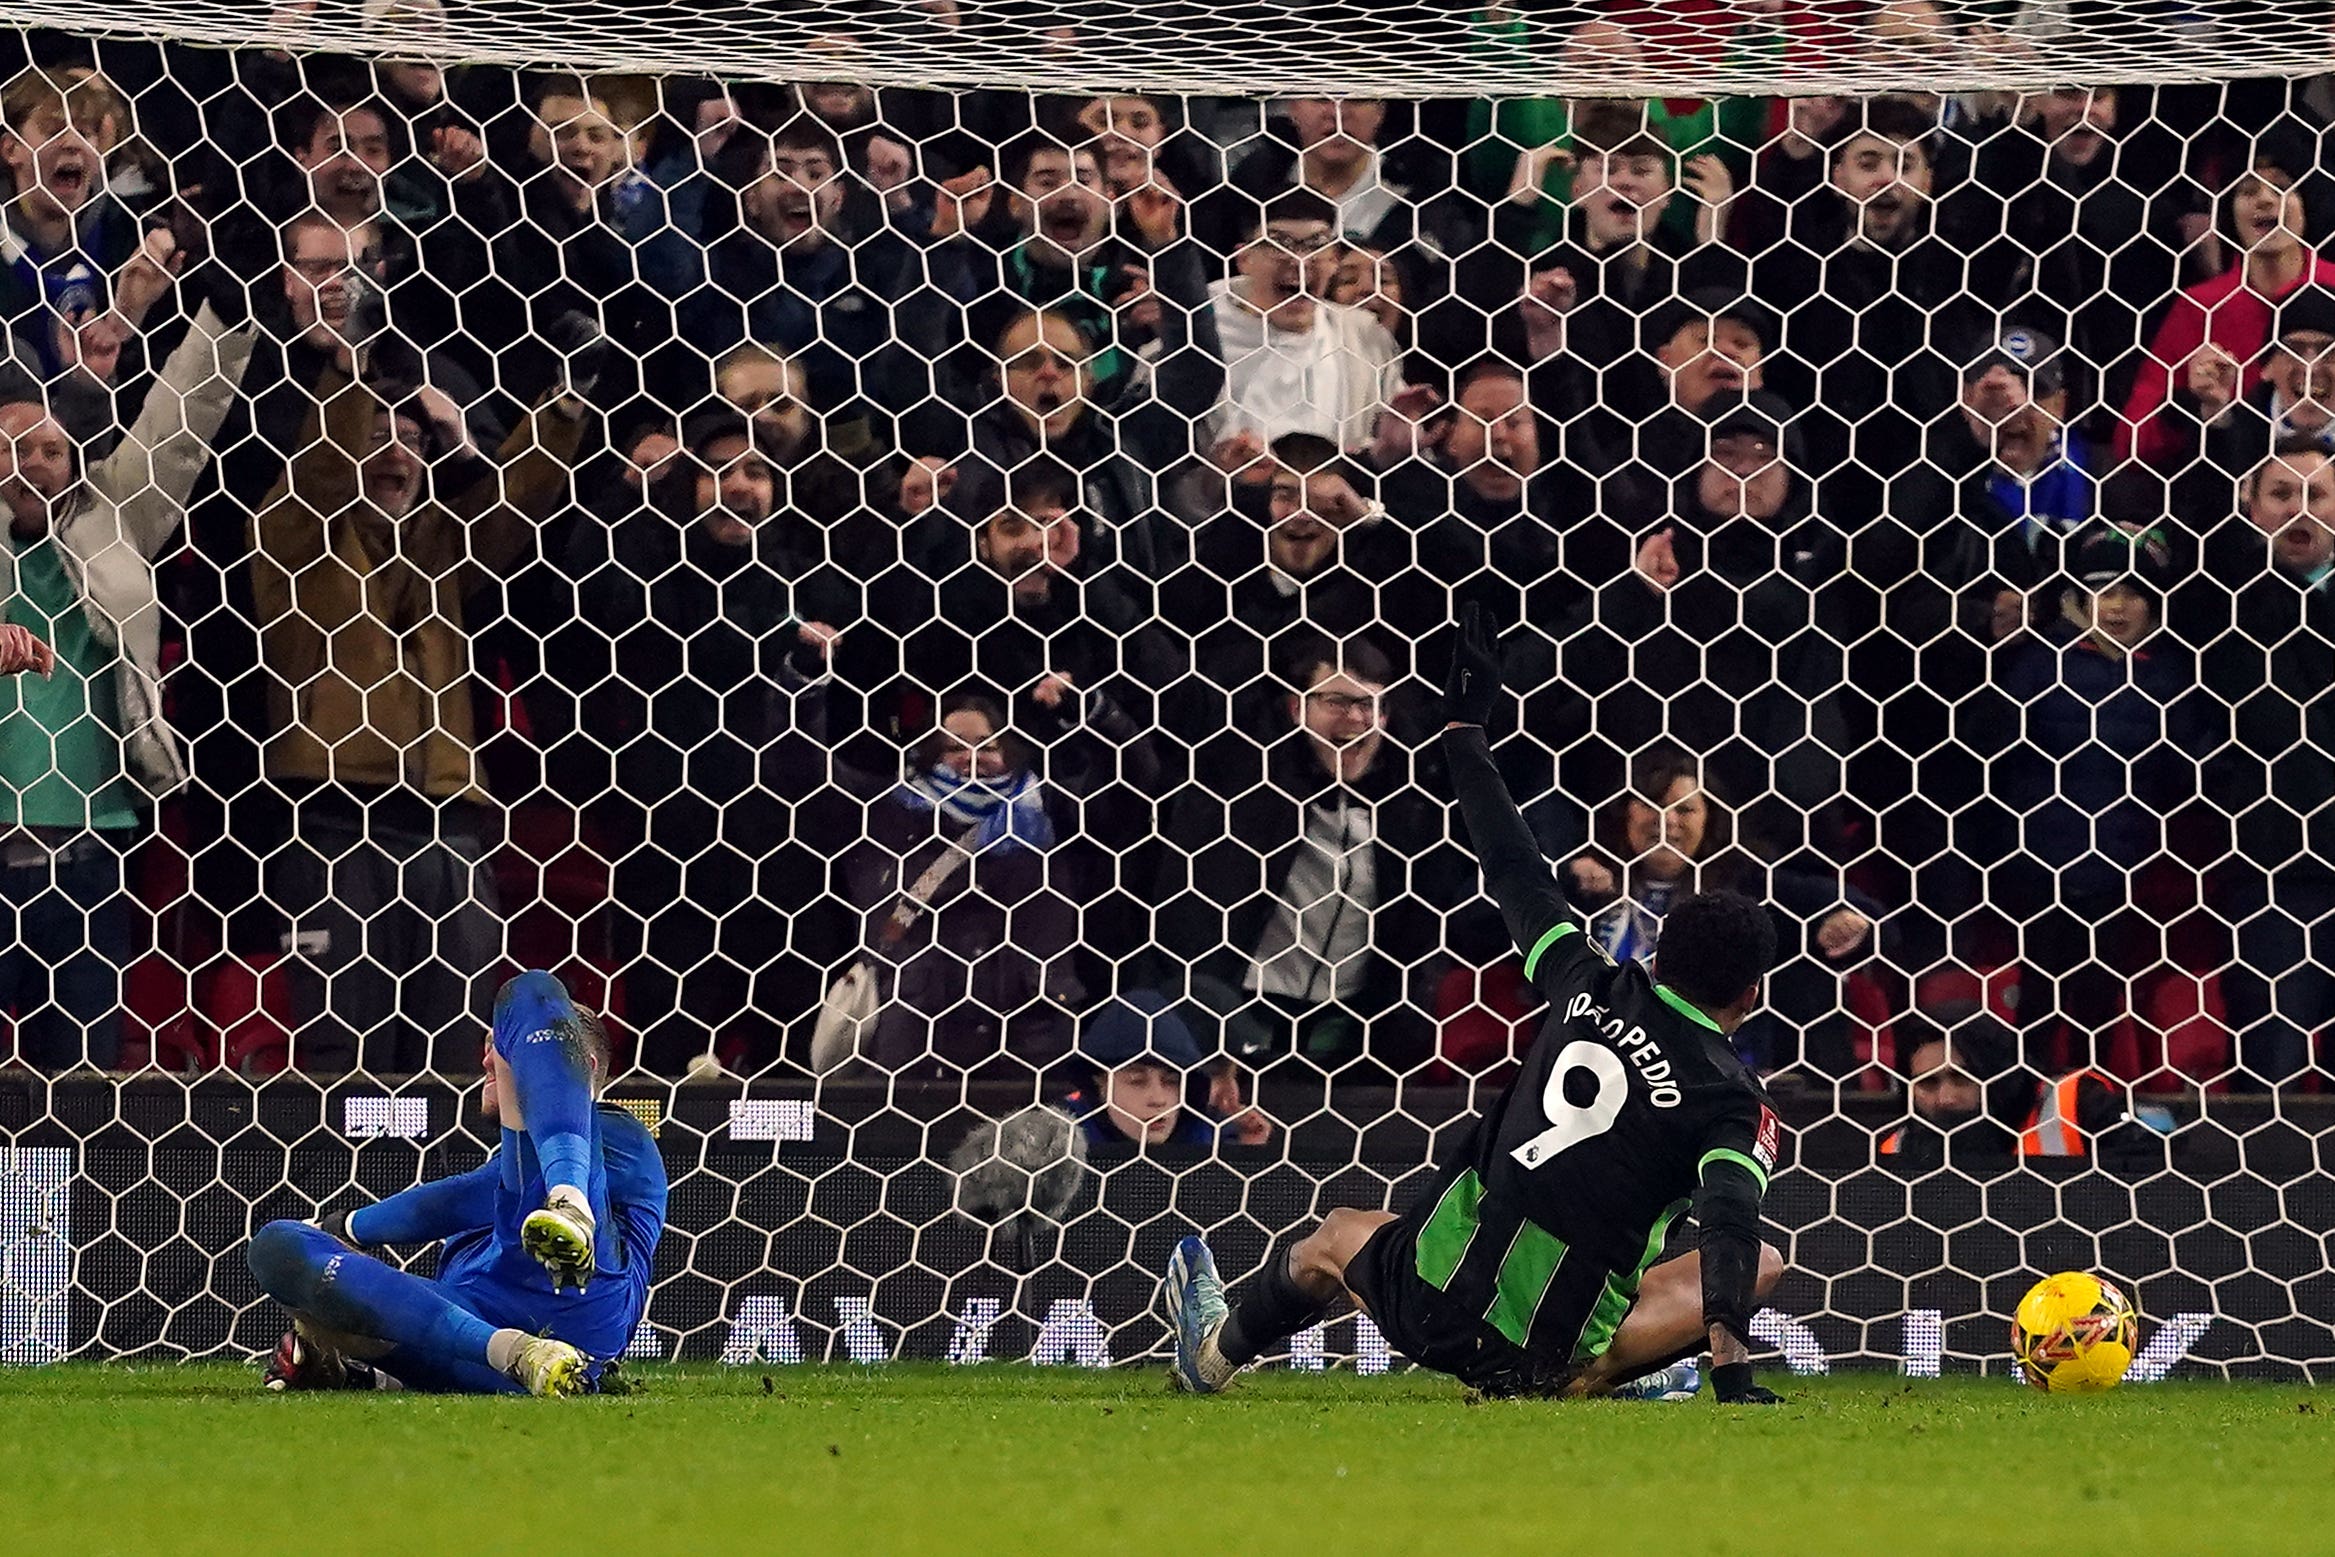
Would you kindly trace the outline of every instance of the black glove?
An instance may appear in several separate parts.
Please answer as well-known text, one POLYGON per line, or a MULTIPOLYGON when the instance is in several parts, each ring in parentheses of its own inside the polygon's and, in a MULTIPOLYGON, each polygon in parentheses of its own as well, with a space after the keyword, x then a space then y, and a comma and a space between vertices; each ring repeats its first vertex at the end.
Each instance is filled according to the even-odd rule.
POLYGON ((1487 725, 1502 692, 1502 665, 1496 643, 1484 623, 1480 605, 1472 602, 1463 607, 1444 697, 1444 713, 1447 724, 1487 725))
POLYGON ((600 378, 608 357, 609 345, 598 324, 580 311, 571 309, 560 314, 543 329, 543 339, 562 360, 565 393, 581 401, 588 401, 600 378))
POLYGON ((1753 1381, 1752 1365, 1746 1362, 1718 1366, 1712 1370, 1711 1378, 1716 1398, 1722 1404, 1776 1405, 1782 1403, 1780 1396, 1753 1381))
POLYGON ((315 1225, 330 1236, 352 1248, 360 1248, 349 1231, 350 1210, 344 1209, 327 1214, 318 1218, 315 1225))

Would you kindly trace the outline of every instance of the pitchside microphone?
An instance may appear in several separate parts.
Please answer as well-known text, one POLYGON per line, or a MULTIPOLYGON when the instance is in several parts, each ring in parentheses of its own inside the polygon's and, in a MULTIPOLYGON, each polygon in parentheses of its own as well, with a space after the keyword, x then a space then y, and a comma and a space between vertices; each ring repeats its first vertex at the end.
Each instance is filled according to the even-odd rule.
POLYGON ((998 1121, 985 1121, 975 1127, 950 1155, 948 1165, 957 1182, 956 1209, 961 1215, 1002 1232, 1018 1231, 1027 1244, 1042 1223, 1058 1225, 1066 1219, 1087 1179, 1086 1139, 1070 1117, 1056 1108, 1036 1103, 998 1121))

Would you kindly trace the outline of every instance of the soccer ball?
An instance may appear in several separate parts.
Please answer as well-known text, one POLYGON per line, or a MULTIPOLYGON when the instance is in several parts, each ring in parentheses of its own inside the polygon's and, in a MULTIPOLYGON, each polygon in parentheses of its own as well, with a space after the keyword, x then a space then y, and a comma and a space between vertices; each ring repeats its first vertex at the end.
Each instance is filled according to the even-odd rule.
POLYGON ((2100 1393, 2117 1385, 2131 1364, 2136 1344, 2136 1311, 2119 1289, 2094 1275, 2070 1272, 2051 1276, 2034 1285, 2018 1304, 2011 1327, 2011 1351, 2027 1383, 2048 1393, 2100 1393))

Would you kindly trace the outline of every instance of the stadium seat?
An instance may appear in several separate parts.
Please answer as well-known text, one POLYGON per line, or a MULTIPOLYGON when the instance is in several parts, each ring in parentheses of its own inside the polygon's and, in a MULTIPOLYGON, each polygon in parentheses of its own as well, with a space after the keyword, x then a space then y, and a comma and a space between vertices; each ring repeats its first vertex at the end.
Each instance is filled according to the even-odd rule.
POLYGON ((1844 978, 1842 1000, 1850 1026, 1852 1051, 1860 1065, 1855 1078, 1855 1089, 1868 1092, 1885 1092, 1893 1088, 1899 1064, 1894 1035, 1891 1029, 1892 1012, 1889 998, 1879 981, 1868 972, 1856 972, 1844 978))
POLYGON ((2202 1085, 2206 1091, 2227 1092, 2235 1045, 2218 972, 2173 969, 2157 977, 2143 995, 2142 1018, 2136 1025, 2143 1036, 2155 1040, 2158 1061, 2153 1075, 2143 1078, 2143 1090, 2180 1090, 2189 1085, 2202 1085))
POLYGON ((197 1020, 192 982, 183 966, 171 957, 157 954, 141 958, 124 976, 124 1022, 121 1069, 138 1070, 150 1063, 165 1070, 194 1074, 219 1063, 210 1030, 197 1020))
POLYGON ((1439 1082, 1478 1080, 1493 1084, 1504 1083, 1521 1053, 1531 1044, 1537 1024, 1521 964, 1511 957, 1483 971, 1463 965, 1449 970, 1438 983, 1435 1012, 1438 1031, 1437 1058, 1426 1079, 1439 1082))
POLYGON ((273 1074, 288 1067, 292 1025, 289 989, 280 958, 265 954, 247 958, 223 957, 207 970, 201 982, 201 1005, 206 1018, 219 1037, 221 1064, 245 1076, 273 1074))

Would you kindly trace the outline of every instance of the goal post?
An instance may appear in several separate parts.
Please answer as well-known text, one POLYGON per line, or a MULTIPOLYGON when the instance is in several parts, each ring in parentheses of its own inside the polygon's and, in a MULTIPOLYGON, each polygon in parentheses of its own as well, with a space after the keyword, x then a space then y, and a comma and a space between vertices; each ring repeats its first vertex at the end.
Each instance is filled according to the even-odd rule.
MULTIPOLYGON (((0 4, 0 500, 11 522, 0 601, 22 669, 0 688, 0 1363, 263 1355, 283 1325, 243 1263, 254 1227, 348 1208, 482 1162, 481 1021, 503 976, 553 968, 616 1035, 608 1097, 650 1127, 673 1188, 637 1358, 1100 1366, 1158 1356, 1157 1274, 1193 1230, 1237 1276, 1338 1204, 1403 1209, 1507 1082, 1544 1016, 1481 886, 1435 755, 1436 697, 1462 606, 1500 622, 1513 691, 1496 750, 1586 931, 1615 958, 1645 957, 1679 894, 1732 885, 1772 905, 1784 950, 1742 1046, 1791 1133, 1765 1212, 1791 1267, 1753 1328, 1787 1367, 2000 1372, 2019 1293, 2062 1268, 2112 1276, 2145 1316, 2135 1381, 2186 1373, 2323 1381, 2335 1366, 2333 973, 2334 816, 2335 289, 2330 16, 2303 0, 1620 0, 1506 8, 961 0, 735 7, 317 1, 233 12, 170 0, 118 14, 0 4)), ((1394 1363, 1367 1319, 1340 1318, 1292 1345, 1291 1368, 1394 1363)))

